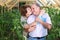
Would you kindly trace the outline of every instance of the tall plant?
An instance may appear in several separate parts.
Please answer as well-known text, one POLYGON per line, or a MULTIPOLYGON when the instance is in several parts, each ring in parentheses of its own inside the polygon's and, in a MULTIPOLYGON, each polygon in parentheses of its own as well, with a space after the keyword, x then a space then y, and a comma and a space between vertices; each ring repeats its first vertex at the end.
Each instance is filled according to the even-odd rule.
POLYGON ((60 39, 60 10, 55 8, 48 7, 44 9, 47 11, 51 18, 52 22, 52 28, 49 32, 48 37, 47 35, 47 40, 56 40, 60 39))
POLYGON ((0 6, 0 40, 24 40, 23 35, 23 28, 20 20, 21 16, 19 10, 17 9, 8 10, 7 8, 3 7, 0 6))

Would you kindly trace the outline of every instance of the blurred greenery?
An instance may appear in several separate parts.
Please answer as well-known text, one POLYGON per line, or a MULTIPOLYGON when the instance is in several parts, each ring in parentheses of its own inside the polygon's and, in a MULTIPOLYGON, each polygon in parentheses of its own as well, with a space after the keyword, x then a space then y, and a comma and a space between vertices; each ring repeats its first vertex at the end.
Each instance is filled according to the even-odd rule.
POLYGON ((18 9, 14 9, 8 10, 7 8, 3 7, 0 6, 0 40, 24 40, 23 35, 23 28, 20 20, 21 16, 19 10, 18 9))
MULTIPOLYGON (((21 18, 21 17, 20 13, 18 9, 16 9, 6 10, 8 9, 0 6, 0 40, 24 40, 23 33, 23 29, 20 18, 21 18)), ((53 29, 49 30, 47 38, 47 40, 56 40, 60 39, 60 10, 56 9, 57 8, 47 7, 43 7, 46 11, 47 12, 48 12, 51 18, 52 22, 52 28, 53 29)))
POLYGON ((52 7, 47 7, 46 9, 45 7, 46 13, 47 11, 50 16, 52 21, 52 28, 53 29, 49 30, 48 34, 49 33, 47 37, 47 40, 60 40, 60 10, 52 7))

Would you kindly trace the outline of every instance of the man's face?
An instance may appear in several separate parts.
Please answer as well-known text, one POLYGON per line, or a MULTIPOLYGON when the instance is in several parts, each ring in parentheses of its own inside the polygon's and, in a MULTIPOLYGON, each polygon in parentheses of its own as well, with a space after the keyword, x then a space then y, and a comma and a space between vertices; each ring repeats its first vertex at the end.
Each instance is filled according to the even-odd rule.
POLYGON ((37 16, 38 14, 39 16, 40 11, 40 7, 39 7, 35 4, 34 3, 31 7, 33 14, 37 16))

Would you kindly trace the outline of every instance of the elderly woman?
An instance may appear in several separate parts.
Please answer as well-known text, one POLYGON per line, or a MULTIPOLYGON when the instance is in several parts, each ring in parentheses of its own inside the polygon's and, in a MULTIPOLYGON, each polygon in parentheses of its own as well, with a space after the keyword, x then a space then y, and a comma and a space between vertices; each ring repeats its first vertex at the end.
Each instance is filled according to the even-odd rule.
POLYGON ((23 26, 25 27, 23 27, 25 31, 26 32, 30 32, 34 30, 35 28, 35 23, 31 24, 28 24, 27 21, 28 18, 32 13, 31 7, 29 5, 25 5, 20 7, 20 11, 22 16, 21 21, 24 22, 25 22, 23 26))

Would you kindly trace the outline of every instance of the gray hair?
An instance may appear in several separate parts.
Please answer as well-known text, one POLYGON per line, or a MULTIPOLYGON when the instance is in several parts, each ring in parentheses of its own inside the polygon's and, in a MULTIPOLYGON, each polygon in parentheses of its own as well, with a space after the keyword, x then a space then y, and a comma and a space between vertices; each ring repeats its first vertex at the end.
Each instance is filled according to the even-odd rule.
POLYGON ((37 2, 36 4, 35 2, 36 6, 40 7, 40 6, 37 2))
POLYGON ((32 3, 35 5, 39 7, 41 7, 38 3, 34 2, 36 3, 32 3))

